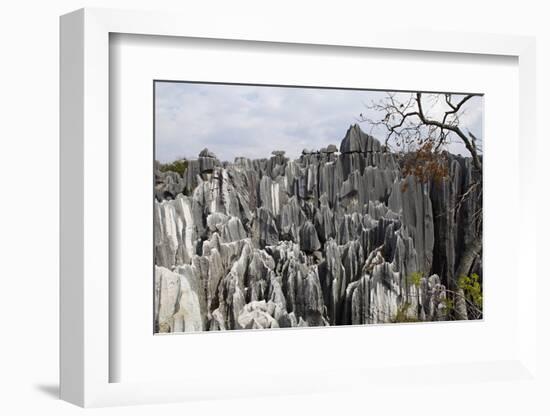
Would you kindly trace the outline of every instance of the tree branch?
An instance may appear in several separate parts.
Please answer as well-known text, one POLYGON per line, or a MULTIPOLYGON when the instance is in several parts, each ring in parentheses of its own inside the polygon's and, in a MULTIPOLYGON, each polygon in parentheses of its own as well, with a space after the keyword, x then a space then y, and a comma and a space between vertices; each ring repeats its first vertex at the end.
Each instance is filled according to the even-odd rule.
MULTIPOLYGON (((422 103, 422 92, 416 93, 416 98, 418 110, 417 114, 421 121, 426 125, 430 125, 454 132, 463 142, 465 146, 472 156, 473 164, 480 173, 482 172, 482 167, 475 145, 475 140, 470 141, 464 132, 457 126, 446 123, 440 122, 436 120, 428 119, 424 113, 422 103)), ((455 106, 451 107, 454 109, 451 113, 456 113, 466 101, 473 97, 473 95, 468 95, 455 106)))

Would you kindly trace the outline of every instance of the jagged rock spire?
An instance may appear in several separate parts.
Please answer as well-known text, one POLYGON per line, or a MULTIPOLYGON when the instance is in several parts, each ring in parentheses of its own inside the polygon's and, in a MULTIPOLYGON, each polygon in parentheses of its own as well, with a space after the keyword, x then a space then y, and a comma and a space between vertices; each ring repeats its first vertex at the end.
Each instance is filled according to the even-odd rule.
POLYGON ((380 142, 376 139, 362 131, 358 124, 354 124, 349 127, 344 138, 341 143, 340 148, 340 153, 357 153, 376 152, 380 151, 380 142))

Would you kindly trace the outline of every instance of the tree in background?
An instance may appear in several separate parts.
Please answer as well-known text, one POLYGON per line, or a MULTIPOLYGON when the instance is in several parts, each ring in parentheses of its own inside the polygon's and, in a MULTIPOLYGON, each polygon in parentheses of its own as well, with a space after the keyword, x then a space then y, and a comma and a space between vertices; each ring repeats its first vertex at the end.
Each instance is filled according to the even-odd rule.
MULTIPOLYGON (((472 94, 437 94, 417 92, 408 94, 391 92, 386 94, 383 98, 368 105, 369 114, 376 114, 376 119, 360 113, 359 121, 368 123, 372 130, 382 131, 385 135, 385 149, 396 152, 400 157, 400 165, 403 176, 412 175, 422 182, 443 180, 449 177, 447 151, 453 142, 461 142, 471 158, 473 169, 472 180, 459 196, 455 206, 451 208, 456 216, 460 215, 462 209, 474 198, 479 198, 478 202, 481 208, 482 194, 482 157, 481 140, 460 121, 469 109, 467 104, 480 95, 472 94), (432 111, 437 106, 440 111, 432 111)), ((474 234, 463 250, 457 263, 449 292, 453 301, 453 311, 457 319, 480 318, 482 305, 481 284, 478 274, 472 273, 472 268, 482 249, 482 212, 479 208, 470 219, 474 222, 474 234)))

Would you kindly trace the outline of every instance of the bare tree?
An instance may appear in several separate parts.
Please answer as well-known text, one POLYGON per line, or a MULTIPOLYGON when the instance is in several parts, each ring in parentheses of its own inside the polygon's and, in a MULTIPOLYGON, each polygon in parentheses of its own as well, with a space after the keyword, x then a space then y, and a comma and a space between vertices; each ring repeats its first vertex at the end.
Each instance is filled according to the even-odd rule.
POLYGON ((397 93, 388 93, 384 99, 366 106, 371 110, 383 116, 376 120, 362 114, 360 116, 360 121, 366 121, 372 128, 381 127, 387 131, 385 143, 386 147, 391 147, 391 140, 394 140, 395 145, 405 150, 409 149, 413 146, 420 146, 427 143, 431 144, 434 152, 443 150, 453 136, 459 138, 472 157, 473 164, 478 171, 482 172, 482 163, 479 154, 479 139, 475 134, 461 126, 460 118, 464 113, 464 106, 473 98, 477 96, 473 94, 461 95, 456 99, 456 94, 426 94, 419 92, 411 93, 407 99, 397 99, 397 93), (425 101, 432 100, 432 105, 443 97, 447 108, 439 119, 430 118, 425 109, 425 101))
MULTIPOLYGON (((470 184, 458 197, 455 206, 449 207, 457 217, 463 208, 473 197, 482 199, 482 163, 480 138, 462 124, 461 119, 467 110, 467 104, 477 95, 471 94, 430 94, 418 92, 409 94, 397 93, 389 93, 383 98, 366 106, 369 114, 376 114, 376 119, 360 113, 359 121, 367 123, 374 130, 385 132, 385 149, 397 150, 401 157, 401 168, 404 176, 414 175, 421 181, 445 179, 448 175, 448 161, 445 152, 453 141, 461 142, 471 157, 473 167, 476 172, 470 184), (438 114, 430 114, 430 110, 437 106, 441 109, 438 114)), ((463 289, 459 287, 458 281, 461 276, 468 274, 482 250, 482 232, 481 209, 474 213, 473 220, 476 224, 474 234, 467 245, 463 249, 454 272, 454 278, 449 293, 454 299, 455 305, 454 309, 458 319, 465 319, 469 316, 479 316, 479 311, 469 307, 467 297, 463 289)))

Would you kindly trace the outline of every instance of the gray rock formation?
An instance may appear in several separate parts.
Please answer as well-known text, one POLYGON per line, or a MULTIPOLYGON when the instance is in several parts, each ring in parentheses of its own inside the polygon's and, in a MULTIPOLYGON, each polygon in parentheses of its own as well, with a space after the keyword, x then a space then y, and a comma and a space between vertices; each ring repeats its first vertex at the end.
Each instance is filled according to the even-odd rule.
POLYGON ((194 269, 188 264, 174 272, 162 267, 155 266, 155 324, 157 332, 191 332, 203 330, 203 310, 201 307, 198 294, 200 292, 197 283, 194 269))
MULTIPOLYGON (((475 179, 470 159, 448 154, 449 177, 439 182, 420 183, 414 176, 401 177, 398 155, 386 151, 379 141, 363 132, 356 124, 349 128, 339 148, 332 144, 318 151, 305 149, 297 159, 291 160, 280 150, 273 151, 269 158, 253 160, 240 157, 233 162, 221 162, 208 148, 201 151, 196 160, 189 160, 187 169, 182 176, 174 172, 155 172, 154 238, 155 250, 155 330, 159 332, 275 328, 383 323, 409 321, 436 321, 448 319, 447 289, 455 283, 454 274, 462 251, 475 237, 476 213, 481 207, 475 196, 481 190, 473 190, 458 210, 456 205, 475 179)), ((481 258, 474 267, 481 273, 481 258)))

